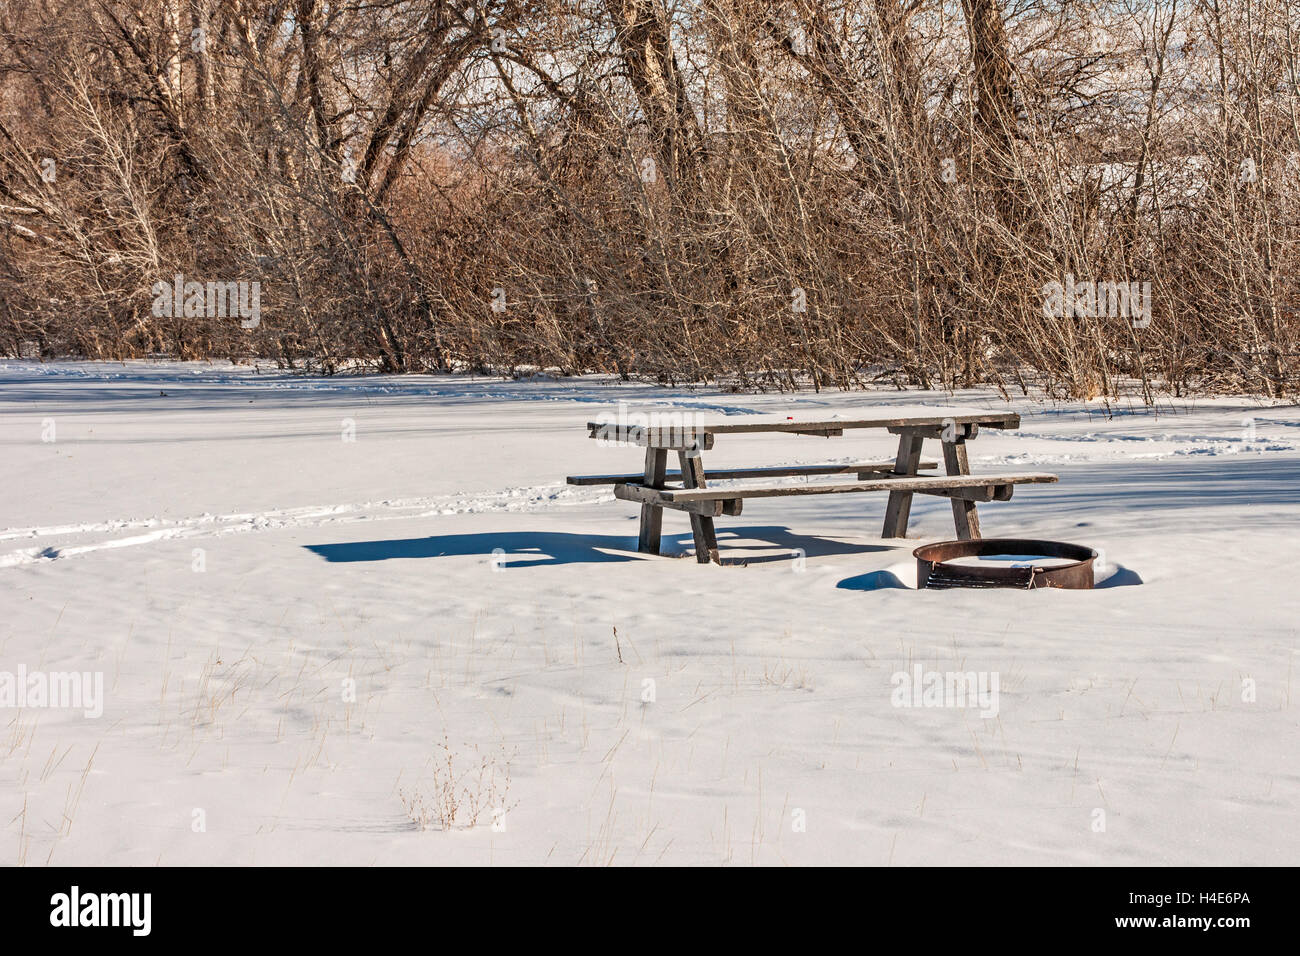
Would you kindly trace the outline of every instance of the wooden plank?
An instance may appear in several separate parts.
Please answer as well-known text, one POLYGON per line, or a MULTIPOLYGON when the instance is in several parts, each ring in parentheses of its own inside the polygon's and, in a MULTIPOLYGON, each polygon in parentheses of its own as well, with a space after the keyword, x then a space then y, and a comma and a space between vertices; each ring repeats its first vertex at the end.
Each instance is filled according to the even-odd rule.
POLYGON ((922 437, 943 440, 951 440, 972 439, 978 436, 979 424, 975 423, 961 424, 949 421, 941 425, 896 426, 887 429, 888 433, 901 435, 907 433, 922 437))
POLYGON ((640 484, 614 485, 614 493, 617 498, 642 504, 710 517, 715 517, 726 513, 732 499, 708 499, 700 501, 677 501, 668 496, 682 491, 673 489, 651 489, 640 484))
MULTIPOLYGON (((716 540, 713 517, 691 513, 690 518, 696 553, 697 563, 721 563, 716 540)), ((698 452, 692 453, 686 450, 678 451, 679 465, 683 475, 683 485, 697 494, 707 493, 705 473, 702 459, 698 452)))
MULTIPOLYGON (((1013 484, 991 484, 945 489, 915 489, 907 494, 922 494, 980 502, 1004 501, 1011 500, 1013 484)), ((683 486, 665 486, 660 489, 652 489, 639 482, 620 486, 623 490, 616 493, 616 497, 637 502, 653 502, 661 507, 675 508, 679 510, 688 510, 680 499, 674 501, 671 495, 678 495, 687 489, 683 486), (669 493, 669 498, 653 492, 662 491, 669 493)), ((722 510, 700 510, 696 513, 715 515, 740 515, 743 497, 731 498, 722 498, 722 510)), ((720 489, 721 493, 731 491, 744 497, 745 491, 742 486, 735 489, 720 489)), ((818 485, 813 488, 835 489, 833 485, 818 485)), ((922 477, 941 477, 937 476, 917 476, 922 477)))
MULTIPOLYGON (((1037 483, 1049 483, 1057 481, 1057 476, 1044 473, 1011 473, 999 475, 909 476, 888 477, 849 484, 828 484, 806 483, 770 486, 738 486, 723 488, 691 489, 667 489, 655 493, 663 496, 664 505, 703 501, 843 493, 855 493, 885 490, 906 493, 924 493, 937 490, 1037 483)), ((616 486, 630 492, 640 490, 639 486, 616 486)))
POLYGON ((921 490, 915 493, 980 502, 1005 501, 1010 500, 1015 486, 1011 484, 992 485, 969 488, 921 490))
POLYGON ((656 447, 671 450, 679 450, 699 447, 704 450, 710 450, 714 444, 714 436, 697 427, 687 429, 676 427, 651 428, 605 423, 588 422, 589 437, 614 444, 627 444, 645 447, 656 447))
MULTIPOLYGON (((876 462, 862 462, 846 464, 824 464, 706 470, 706 479, 710 481, 757 478, 769 478, 842 474, 855 473, 861 475, 886 474, 895 468, 895 460, 876 462)), ((617 475, 586 475, 570 476, 565 479, 571 485, 629 484, 644 483, 643 475, 638 473, 617 475)), ((681 481, 681 471, 665 471, 662 479, 667 482, 681 481)), ((923 460, 918 462, 918 468, 923 470, 939 468, 937 460, 923 460)))
MULTIPOLYGON (((908 492, 890 490, 882 532, 882 538, 905 538, 910 515, 912 494, 908 492)), ((923 441, 921 436, 909 432, 901 435, 893 474, 908 476, 915 475, 918 468, 923 441)))
MULTIPOLYGON (((638 541, 638 552, 660 555, 662 518, 663 509, 661 505, 647 502, 642 504, 640 519, 638 541)), ((647 446, 645 458, 645 466, 642 478, 643 485, 652 489, 662 488, 665 482, 665 473, 667 454, 665 450, 647 446)))
MULTIPOLYGON (((958 540, 967 540, 978 539, 981 535, 976 503, 971 500, 953 498, 951 503, 958 540)), ((953 442, 942 442, 946 468, 949 475, 969 476, 970 471, 965 441, 960 440, 953 442)))
MULTIPOLYGON (((699 423, 684 427, 664 426, 659 428, 622 424, 615 422, 588 422, 591 437, 609 440, 626 440, 645 445, 646 434, 659 434, 661 438, 676 432, 679 439, 683 432, 706 435, 761 433, 824 433, 849 429, 942 426, 948 423, 981 425, 989 428, 1010 429, 1020 427, 1020 416, 1014 413, 987 411, 954 411, 947 413, 893 416, 885 415, 806 420, 778 420, 746 421, 750 416, 735 416, 740 420, 714 423, 699 423), (618 438, 618 435, 638 433, 642 440, 618 438)), ((684 447, 690 442, 680 441, 663 447, 684 447)))

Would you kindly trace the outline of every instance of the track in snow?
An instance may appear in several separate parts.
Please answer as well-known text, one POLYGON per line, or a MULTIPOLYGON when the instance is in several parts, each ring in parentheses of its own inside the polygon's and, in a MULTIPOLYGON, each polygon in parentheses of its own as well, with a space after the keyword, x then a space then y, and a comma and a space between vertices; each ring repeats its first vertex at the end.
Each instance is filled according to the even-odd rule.
POLYGON ((614 500, 611 492, 605 488, 575 487, 554 483, 496 491, 401 499, 218 515, 206 514, 181 519, 146 518, 111 520, 102 522, 7 529, 0 530, 0 542, 89 536, 122 531, 139 531, 144 533, 98 541, 37 545, 0 554, 0 569, 72 557, 103 550, 138 546, 166 540, 203 538, 295 527, 317 527, 335 523, 421 518, 458 514, 528 512, 614 500))

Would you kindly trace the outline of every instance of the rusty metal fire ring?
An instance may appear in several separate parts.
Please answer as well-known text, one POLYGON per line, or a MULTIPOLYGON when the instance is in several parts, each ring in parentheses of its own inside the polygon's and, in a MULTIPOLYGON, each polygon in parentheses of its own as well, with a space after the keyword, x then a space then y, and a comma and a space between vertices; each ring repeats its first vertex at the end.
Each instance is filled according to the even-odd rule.
POLYGON ((1042 588, 1091 589, 1094 585, 1093 564, 1098 555, 1093 549, 1078 545, 1036 539, 985 538, 972 540, 939 542, 916 548, 913 553, 917 561, 917 586, 921 589, 980 588, 1008 588, 1029 589, 1042 588), (994 555, 1032 556, 1036 558, 1067 559, 1069 563, 1036 564, 1031 560, 1024 566, 982 566, 949 563, 959 558, 992 556, 994 555))

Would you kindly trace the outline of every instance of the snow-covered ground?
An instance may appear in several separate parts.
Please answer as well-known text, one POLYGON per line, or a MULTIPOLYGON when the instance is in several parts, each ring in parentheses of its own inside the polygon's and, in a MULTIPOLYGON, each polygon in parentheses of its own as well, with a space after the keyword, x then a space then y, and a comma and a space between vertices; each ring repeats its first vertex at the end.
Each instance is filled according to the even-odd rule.
MULTIPOLYGON (((659 389, 598 379, 510 382, 456 376, 314 380, 220 365, 38 363, 0 362, 0 696, 5 675, 102 674, 102 716, 36 704, 0 708, 0 864, 440 863, 1293 864, 1300 862, 1300 752, 1297 618, 1300 560, 1300 408, 1221 399, 1124 409, 1017 401, 1021 430, 983 433, 969 448, 975 470, 1056 471, 1060 484, 1022 487, 1011 502, 980 506, 984 533, 1070 540, 1104 551, 1106 581, 1094 592, 914 591, 912 547, 953 535, 948 501, 918 496, 908 541, 881 541, 883 493, 747 501, 743 516, 717 519, 726 567, 635 554, 636 509, 603 487, 566 487, 564 475, 638 470, 640 452, 590 441, 582 424, 627 406, 718 414, 823 415, 922 404, 1005 408, 997 393, 837 393, 747 396, 659 389), (918 666, 924 674, 974 673, 998 694, 966 706, 902 706, 918 666)), ((889 435, 848 432, 844 438, 720 436, 709 466, 892 458, 889 435)), ((692 546, 685 515, 665 514, 665 544, 684 555, 692 546)))

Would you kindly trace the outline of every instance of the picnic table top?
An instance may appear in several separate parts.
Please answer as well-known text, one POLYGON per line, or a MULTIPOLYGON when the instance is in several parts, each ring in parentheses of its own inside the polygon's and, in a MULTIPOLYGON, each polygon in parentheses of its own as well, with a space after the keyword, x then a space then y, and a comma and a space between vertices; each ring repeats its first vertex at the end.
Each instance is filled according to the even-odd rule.
POLYGON ((688 408, 653 409, 628 415, 622 420, 616 419, 588 422, 587 427, 593 431, 637 427, 652 429, 678 428, 696 433, 710 434, 819 431, 910 426, 941 426, 948 423, 973 424, 1000 429, 1019 428, 1020 416, 1013 412, 950 406, 897 406, 884 409, 854 409, 842 412, 827 412, 784 414, 725 415, 693 412, 688 408))

